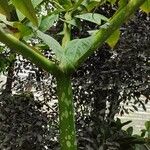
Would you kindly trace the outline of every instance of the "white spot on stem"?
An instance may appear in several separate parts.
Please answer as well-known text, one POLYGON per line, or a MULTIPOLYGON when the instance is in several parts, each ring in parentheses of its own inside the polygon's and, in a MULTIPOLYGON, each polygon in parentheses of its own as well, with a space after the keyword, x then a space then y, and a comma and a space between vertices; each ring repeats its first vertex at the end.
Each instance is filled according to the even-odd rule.
POLYGON ((66 110, 64 114, 64 117, 67 118, 68 118, 68 111, 66 110))
POLYGON ((70 134, 69 136, 68 134, 68 140, 72 139, 71 138, 70 134))
POLYGON ((72 147, 71 146, 71 142, 69 141, 66 142, 68 148, 72 147))
POLYGON ((61 101, 64 101, 66 95, 64 94, 66 93, 62 93, 61 101))

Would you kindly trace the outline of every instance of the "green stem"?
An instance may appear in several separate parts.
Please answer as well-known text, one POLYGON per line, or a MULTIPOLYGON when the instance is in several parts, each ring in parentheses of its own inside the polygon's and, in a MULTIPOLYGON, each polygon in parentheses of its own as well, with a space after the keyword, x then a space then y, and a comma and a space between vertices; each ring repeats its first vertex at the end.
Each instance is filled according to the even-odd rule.
POLYGON ((47 71, 48 72, 49 72, 55 75, 59 74, 60 70, 58 66, 54 63, 46 58, 45 56, 40 53, 41 52, 28 46, 22 42, 18 40, 18 39, 11 35, 6 33, 1 29, 0 30, 0 42, 1 42, 7 45, 11 50, 15 51, 20 54, 22 54, 25 58, 29 59, 38 66, 47 71))
MULTIPOLYGON (((71 38, 71 25, 65 22, 64 21, 64 26, 63 33, 64 31, 64 36, 62 40, 62 47, 65 47, 70 40, 71 38)), ((65 16, 65 20, 69 20, 67 21, 71 20, 71 12, 66 12, 65 16)))
POLYGON ((76 134, 75 129, 74 109, 73 102, 72 86, 71 85, 70 75, 67 75, 63 73, 61 73, 57 78, 57 88, 59 103, 59 111, 60 129, 60 140, 61 150, 77 150, 76 134))
POLYGON ((120 10, 120 9, 116 12, 112 18, 108 23, 108 26, 105 28, 100 29, 96 34, 92 36, 93 42, 92 46, 82 55, 81 56, 74 65, 76 68, 80 66, 98 47, 101 47, 106 40, 111 36, 113 32, 119 28, 127 19, 129 19, 132 14, 146 1, 144 0, 130 0, 129 3, 120 10))

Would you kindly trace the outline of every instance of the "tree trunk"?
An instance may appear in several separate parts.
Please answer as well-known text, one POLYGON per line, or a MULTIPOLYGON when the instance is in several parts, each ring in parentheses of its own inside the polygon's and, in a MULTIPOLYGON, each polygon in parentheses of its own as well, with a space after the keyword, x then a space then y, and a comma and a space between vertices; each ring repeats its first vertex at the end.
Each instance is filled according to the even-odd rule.
POLYGON ((77 145, 76 136, 75 125, 74 112, 73 99, 72 88, 71 84, 70 75, 67 75, 63 73, 61 73, 57 78, 57 88, 59 104, 59 113, 60 131, 60 140, 61 150, 77 150, 77 145))
POLYGON ((14 56, 14 58, 10 63, 7 70, 8 70, 7 79, 6 78, 6 83, 5 86, 6 84, 4 91, 3 90, 2 94, 12 94, 12 86, 14 74, 14 66, 15 60, 15 54, 11 54, 12 56, 13 58, 14 56))

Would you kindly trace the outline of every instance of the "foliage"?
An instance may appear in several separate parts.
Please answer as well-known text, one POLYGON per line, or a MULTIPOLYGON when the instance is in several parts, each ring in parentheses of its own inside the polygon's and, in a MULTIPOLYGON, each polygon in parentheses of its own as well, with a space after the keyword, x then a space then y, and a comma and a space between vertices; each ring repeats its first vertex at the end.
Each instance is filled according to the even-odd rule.
POLYGON ((8 67, 13 60, 14 62, 14 56, 11 54, 10 54, 8 49, 6 49, 8 48, 3 45, 1 45, 0 48, 0 74, 6 72, 8 67), (3 52, 4 48, 6 50, 7 51, 3 52))
POLYGON ((92 129, 87 132, 82 132, 86 135, 87 134, 89 135, 85 138, 81 137, 82 138, 78 138, 82 141, 80 143, 81 149, 89 149, 93 150, 97 149, 110 150, 135 150, 136 143, 141 145, 141 144, 145 143, 143 139, 137 136, 132 135, 133 129, 134 128, 130 127, 126 130, 123 129, 124 126, 129 124, 132 121, 126 121, 128 122, 121 123, 120 119, 117 118, 117 120, 110 123, 104 121, 104 122, 99 124, 99 126, 95 127, 91 127, 92 129), (92 137, 90 138, 86 138, 88 137, 92 137))
POLYGON ((145 138, 145 140, 147 144, 148 147, 148 144, 150 149, 150 121, 146 121, 148 122, 145 122, 145 129, 142 129, 141 132, 141 137, 145 138))
POLYGON ((33 149, 40 150, 53 149, 58 144, 53 142, 53 133, 54 135, 53 130, 54 127, 49 117, 50 112, 42 110, 44 104, 43 104, 39 101, 35 101, 32 93, 25 93, 21 95, 16 95, 12 96, 8 95, 4 95, 4 94, 0 96, 0 127, 1 125, 0 132, 0 149, 6 149, 21 150, 19 149, 26 150, 35 150, 33 149))
MULTIPOLYGON (((64 1, 55 0, 50 3, 53 8, 52 14, 59 14, 59 18, 63 23, 63 30, 61 39, 62 43, 60 44, 54 39, 48 35, 39 31, 39 25, 42 20, 40 19, 39 14, 36 15, 34 7, 39 5, 39 1, 36 1, 36 5, 33 6, 31 0, 26 1, 26 0, 19 1, 17 0, 13 0, 9 1, 6 1, 6 3, 1 3, 2 13, 5 17, 2 16, 1 22, 0 37, 0 41, 5 44, 14 51, 18 53, 31 60, 32 63, 34 63, 49 73, 51 73, 56 77, 57 83, 57 89, 59 102, 60 139, 61 149, 64 150, 68 149, 73 150, 77 150, 74 116, 70 75, 73 72, 98 48, 106 41, 113 47, 118 39, 119 35, 118 33, 111 36, 117 29, 147 0, 137 1, 132 1, 127 2, 120 0, 118 4, 119 6, 118 11, 112 16, 108 19, 102 15, 98 15, 94 11, 92 15, 88 13, 98 6, 106 3, 106 1, 101 1, 97 3, 92 1, 83 1, 85 0, 73 1, 68 0, 64 1), (98 31, 94 32, 90 37, 85 37, 81 39, 72 39, 72 35, 71 31, 77 20, 81 23, 82 19, 88 21, 98 24, 98 31), (51 50, 55 53, 55 57, 51 60, 47 59, 40 50, 32 46, 28 46, 26 39, 31 38, 27 36, 29 33, 31 37, 35 35, 42 38, 43 42, 48 45, 51 50), (101 21, 96 22, 94 18, 99 16, 101 21), (19 26, 14 23, 15 22, 19 22, 19 26), (13 8, 8 13, 9 8, 13 8), (27 34, 23 32, 27 30, 27 34), (92 8, 91 6, 91 2, 92 2, 92 8), (54 43, 55 47, 52 45, 54 43), (51 41, 49 44, 49 40, 51 41)), ((49 29, 46 26, 45 29, 49 29)))
POLYGON ((149 56, 149 33, 149 29, 148 25, 150 20, 145 21, 145 16, 144 14, 138 13, 134 20, 125 25, 122 32, 122 35, 118 44, 112 52, 106 45, 101 48, 101 51, 95 54, 82 66, 80 68, 74 75, 74 82, 76 87, 75 95, 78 99, 82 99, 78 106, 79 108, 83 104, 84 106, 96 108, 93 114, 97 117, 98 116, 105 116, 106 104, 108 102, 110 103, 110 107, 108 109, 110 112, 109 118, 110 116, 112 119, 119 110, 121 114, 128 113, 134 110, 137 110, 138 105, 141 105, 145 111, 144 103, 147 103, 149 100, 149 85, 148 81, 149 77, 149 62, 148 64, 149 56), (124 106, 126 105, 130 105, 134 107, 127 110, 124 106), (145 100, 141 99, 141 95, 145 97, 145 100), (119 105, 123 102, 125 105, 119 105), (138 20, 140 20, 140 25, 138 21, 138 20))
POLYGON ((139 149, 145 150, 149 150, 150 148, 150 121, 146 121, 145 124, 145 129, 142 129, 141 131, 141 135, 140 136, 144 139, 145 143, 146 144, 140 145, 137 144, 136 146, 136 150, 141 150, 139 149))
MULTIPOLYGON (((35 149, 40 150, 53 149, 55 150, 59 148, 59 145, 54 137, 56 137, 57 131, 55 126, 52 121, 56 116, 52 116, 52 114, 47 108, 46 112, 43 108, 44 104, 39 101, 35 101, 32 93, 23 93, 25 94, 12 96, 8 95, 1 95, 1 104, 0 108, 1 108, 0 122, 1 126, 0 133, 0 143, 1 149, 20 149, 31 150, 35 149)), ((80 134, 78 136, 79 144, 79 150, 86 149, 93 149, 103 148, 103 150, 111 149, 120 150, 127 150, 125 149, 135 150, 135 145, 137 147, 141 147, 141 144, 146 142, 140 136, 136 136, 132 134, 134 128, 130 127, 126 130, 121 129, 126 125, 127 125, 132 121, 121 123, 120 119, 118 119, 109 123, 105 121, 97 126, 96 127, 90 124, 90 128, 78 133, 80 134)), ((148 122, 145 123, 147 131, 149 130, 148 122)), ((143 132, 142 135, 143 137, 143 132)))

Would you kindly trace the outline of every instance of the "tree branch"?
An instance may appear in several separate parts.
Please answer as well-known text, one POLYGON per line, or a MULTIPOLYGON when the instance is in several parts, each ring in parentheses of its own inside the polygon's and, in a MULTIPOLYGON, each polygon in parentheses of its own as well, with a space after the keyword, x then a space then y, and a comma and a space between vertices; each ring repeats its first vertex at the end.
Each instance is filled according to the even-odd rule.
POLYGON ((55 75, 59 74, 60 71, 58 66, 54 63, 46 58, 45 56, 41 54, 37 51, 26 45, 13 36, 9 34, 6 34, 1 28, 0 30, 0 42, 1 42, 7 45, 11 50, 15 51, 19 54, 20 54, 26 58, 28 59, 35 64, 48 72, 53 73, 51 74, 55 75))
POLYGON ((115 30, 116 30, 135 12, 145 1, 146 0, 130 0, 128 4, 120 10, 118 10, 115 14, 110 20, 105 28, 100 29, 96 34, 92 36, 92 41, 93 41, 91 45, 87 51, 74 63, 74 66, 75 68, 80 66, 91 54, 107 40, 115 30))

